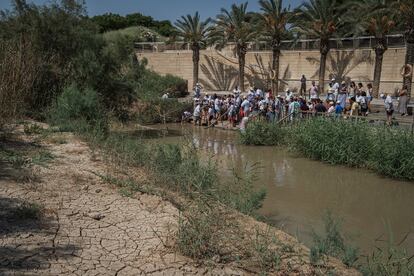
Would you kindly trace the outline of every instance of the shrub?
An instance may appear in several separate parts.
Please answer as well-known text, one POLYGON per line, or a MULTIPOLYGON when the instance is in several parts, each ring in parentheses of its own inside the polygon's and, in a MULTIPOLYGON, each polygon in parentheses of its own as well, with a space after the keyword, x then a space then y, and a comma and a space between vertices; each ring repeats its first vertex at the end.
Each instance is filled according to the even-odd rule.
POLYGON ((204 204, 205 203, 198 202, 196 206, 184 217, 180 215, 177 237, 177 243, 178 249, 183 255, 198 259, 207 259, 219 254, 221 246, 220 239, 220 232, 222 232, 225 224, 218 212, 204 204))
POLYGON ((74 84, 64 89, 63 93, 58 98, 56 103, 52 108, 50 114, 50 119, 53 124, 58 125, 61 131, 74 131, 82 134, 86 134, 94 136, 102 136, 106 134, 108 130, 108 122, 105 110, 100 101, 96 92, 91 89, 79 90, 74 84))
POLYGON ((254 121, 248 123, 245 131, 240 134, 241 142, 247 145, 264 145, 268 146, 273 145, 278 145, 284 143, 285 133, 284 129, 275 123, 269 123, 262 121, 254 121))
POLYGON ((28 42, 19 44, 16 42, 3 40, 0 35, 0 127, 5 123, 9 122, 13 119, 20 117, 28 106, 26 101, 30 96, 29 92, 31 89, 36 77, 36 73, 39 69, 40 64, 39 59, 33 52, 33 45, 28 42))
POLYGON ((135 88, 136 94, 139 99, 146 100, 152 100, 161 97, 165 92, 169 92, 171 96, 180 97, 186 95, 187 87, 186 81, 181 78, 171 75, 163 76, 147 69, 146 67, 147 63, 147 59, 144 59, 139 62, 133 66, 133 70, 131 72, 128 76, 128 78, 133 84, 135 88))

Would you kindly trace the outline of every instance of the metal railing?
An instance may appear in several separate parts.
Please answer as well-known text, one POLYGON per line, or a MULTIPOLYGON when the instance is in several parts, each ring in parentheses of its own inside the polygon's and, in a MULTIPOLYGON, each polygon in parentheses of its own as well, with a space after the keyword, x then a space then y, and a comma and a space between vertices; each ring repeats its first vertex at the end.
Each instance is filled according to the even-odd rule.
MULTIPOLYGON (((137 52, 154 52, 177 51, 191 51, 189 44, 182 42, 174 42, 170 43, 160 42, 142 42, 133 44, 137 52)), ((330 39, 330 45, 331 49, 361 49, 366 48, 371 49, 375 43, 375 38, 372 36, 362 36, 364 37, 348 38, 336 38, 330 39)), ((300 39, 298 40, 285 40, 281 42, 281 50, 319 50, 319 39, 300 39)), ((394 35, 390 35, 386 37, 389 48, 405 47, 405 42, 404 35, 400 34, 396 34, 394 35)), ((261 52, 272 51, 269 42, 259 41, 249 43, 248 51, 255 52, 261 52)), ((226 47, 230 49, 234 47, 234 43, 228 43, 226 47)))

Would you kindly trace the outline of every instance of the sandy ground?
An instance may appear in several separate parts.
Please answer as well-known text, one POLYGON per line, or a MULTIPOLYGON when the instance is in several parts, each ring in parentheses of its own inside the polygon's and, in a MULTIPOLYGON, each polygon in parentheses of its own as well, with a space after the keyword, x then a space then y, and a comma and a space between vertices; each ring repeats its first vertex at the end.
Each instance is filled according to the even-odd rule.
MULTIPOLYGON (((121 196, 117 190, 104 183, 96 174, 106 174, 108 166, 94 154, 86 143, 69 134, 64 144, 43 143, 42 146, 48 149, 54 156, 54 160, 46 167, 38 166, 34 167, 38 182, 22 183, 11 180, 2 173, 0 179, 0 275, 195 275, 246 275, 251 273, 231 265, 217 264, 206 266, 178 254, 171 243, 171 233, 176 232, 179 212, 172 204, 158 197, 139 193, 132 198, 121 196), (24 201, 39 203, 44 209, 42 220, 17 220, 9 215, 24 201)), ((297 270, 296 275, 316 275, 308 266, 303 270, 297 270)), ((346 271, 346 275, 354 275, 358 273, 346 271)), ((279 275, 290 275, 281 271, 279 275)), ((246 219, 251 223, 256 223, 251 219, 246 219)))

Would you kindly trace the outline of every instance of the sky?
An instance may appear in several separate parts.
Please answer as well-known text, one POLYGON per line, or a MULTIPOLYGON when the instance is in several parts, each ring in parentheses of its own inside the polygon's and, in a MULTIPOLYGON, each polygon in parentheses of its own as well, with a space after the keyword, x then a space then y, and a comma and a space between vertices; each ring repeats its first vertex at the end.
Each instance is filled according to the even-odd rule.
MULTIPOLYGON (((234 3, 240 4, 246 2, 246 0, 86 0, 86 2, 88 13, 91 16, 107 13, 116 13, 124 15, 131 13, 139 12, 146 15, 149 15, 158 20, 169 20, 173 22, 183 15, 189 14, 193 14, 198 10, 203 18, 214 17, 219 13, 221 8, 225 8, 227 9, 234 3)), ((259 9, 258 0, 250 0, 247 8, 251 11, 258 11, 259 9)), ((0 9, 11 9, 10 0, 0 0, 0 9)), ((303 2, 303 0, 285 0, 286 5, 290 5, 291 7, 295 7, 303 2)), ((27 0, 27 2, 32 2, 36 4, 43 4, 49 2, 49 0, 27 0)))

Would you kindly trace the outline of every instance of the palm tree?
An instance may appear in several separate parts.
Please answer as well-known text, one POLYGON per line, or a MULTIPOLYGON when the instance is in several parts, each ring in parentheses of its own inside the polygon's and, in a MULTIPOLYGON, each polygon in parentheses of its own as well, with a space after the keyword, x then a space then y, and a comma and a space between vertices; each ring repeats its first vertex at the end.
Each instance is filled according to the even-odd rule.
POLYGON ((195 86, 199 81, 199 68, 200 54, 200 50, 207 45, 207 43, 210 31, 210 25, 211 19, 209 18, 204 21, 200 21, 200 16, 197 11, 194 16, 189 15, 181 17, 175 24, 178 34, 184 41, 189 44, 193 52, 193 58, 192 56, 193 64, 193 85, 195 86))
POLYGON ((394 0, 364 0, 355 2, 355 10, 360 12, 355 13, 357 24, 354 25, 357 27, 356 33, 365 33, 367 32, 375 38, 375 42, 373 46, 375 53, 375 61, 373 87, 373 97, 378 97, 381 78, 383 58, 384 54, 388 48, 387 38, 386 36, 391 33, 395 26, 396 25, 390 8, 394 0))
POLYGON ((319 89, 321 93, 324 88, 326 64, 326 60, 330 49, 330 40, 338 31, 342 24, 340 17, 341 13, 340 4, 334 0, 310 0, 300 6, 295 16, 294 29, 300 33, 306 35, 307 38, 315 38, 319 39, 320 57, 319 80, 319 89))
MULTIPOLYGON (((414 0, 399 0, 395 3, 396 5, 396 10, 398 11, 397 16, 401 20, 403 25, 406 43, 406 54, 405 63, 414 66, 414 0)), ((413 73, 412 75, 412 71, 410 76, 404 77, 403 84, 408 86, 408 94, 411 95, 412 87, 413 73)))
POLYGON ((247 2, 239 6, 235 4, 232 5, 230 10, 222 9, 215 22, 214 35, 218 47, 223 47, 228 42, 235 42, 236 54, 238 58, 239 70, 239 86, 242 91, 246 90, 244 84, 245 80, 244 75, 245 63, 245 58, 248 48, 248 43, 253 39, 257 32, 254 26, 251 22, 252 17, 247 12, 247 2))
POLYGON ((279 67, 280 47, 282 38, 286 37, 288 33, 288 24, 292 18, 292 14, 289 10, 289 8, 283 8, 283 0, 260 0, 259 3, 261 7, 261 11, 264 13, 260 15, 260 26, 263 31, 262 34, 265 40, 269 42, 271 46, 272 50, 272 59, 271 68, 274 73, 274 76, 272 80, 272 91, 277 94, 279 90, 279 67))

